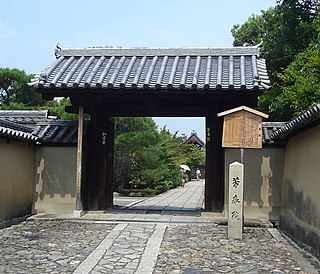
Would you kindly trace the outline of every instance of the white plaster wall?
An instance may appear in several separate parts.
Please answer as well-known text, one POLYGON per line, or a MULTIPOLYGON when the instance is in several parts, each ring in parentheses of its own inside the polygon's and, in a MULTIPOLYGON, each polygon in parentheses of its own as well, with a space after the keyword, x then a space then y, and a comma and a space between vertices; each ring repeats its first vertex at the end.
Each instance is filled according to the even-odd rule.
POLYGON ((36 148, 35 165, 35 169, 34 198, 33 213, 73 213, 75 206, 76 167, 76 147, 58 147, 40 146, 36 148))
POLYGON ((34 146, 23 142, 9 141, 8 143, 6 139, 0 138, 0 221, 3 221, 27 215, 31 213, 32 201, 32 192, 34 177, 34 146))
POLYGON ((286 149, 284 171, 282 198, 281 221, 281 227, 288 232, 301 241, 314 248, 320 258, 320 168, 320 125, 315 127, 289 139, 286 149))
MULTIPOLYGON (((244 218, 253 218, 273 221, 277 223, 279 221, 281 201, 282 184, 283 174, 284 148, 264 148, 260 149, 244 149, 244 218)), ((228 200, 229 164, 235 161, 240 162, 240 149, 233 149, 229 148, 225 150, 225 210, 228 211, 228 200)))

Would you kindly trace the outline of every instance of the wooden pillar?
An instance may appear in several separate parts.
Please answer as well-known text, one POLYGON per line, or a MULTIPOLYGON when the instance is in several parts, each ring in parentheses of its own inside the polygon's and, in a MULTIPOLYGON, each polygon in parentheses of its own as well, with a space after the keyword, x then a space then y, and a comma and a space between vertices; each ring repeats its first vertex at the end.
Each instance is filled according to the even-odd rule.
POLYGON ((109 208, 113 207, 113 188, 114 166, 114 123, 113 118, 109 117, 106 119, 107 123, 107 136, 106 163, 106 179, 105 184, 106 182, 105 193, 105 208, 109 208))
POLYGON ((222 147, 222 135, 223 119, 217 117, 216 113, 212 113, 211 115, 206 117, 206 152, 205 191, 205 210, 215 212, 222 212, 224 204, 224 151, 222 147))
POLYGON ((104 117, 102 113, 97 112, 91 115, 91 125, 89 150, 88 167, 89 165, 88 176, 88 209, 93 210, 102 210, 113 206, 113 156, 114 134, 112 118, 104 117))
POLYGON ((78 133, 77 154, 77 161, 76 182, 76 207, 74 211, 74 215, 77 217, 81 217, 83 214, 83 210, 82 195, 81 191, 82 187, 82 162, 83 142, 83 121, 84 117, 83 105, 80 104, 79 107, 78 128, 78 133))
POLYGON ((97 198, 98 194, 98 189, 97 185, 99 176, 98 177, 99 150, 99 146, 98 142, 99 136, 97 120, 97 114, 95 113, 91 115, 90 128, 90 135, 88 139, 88 146, 87 151, 88 149, 87 172, 87 210, 98 210, 98 202, 97 198))
POLYGON ((113 207, 113 152, 114 128, 112 119, 109 117, 103 117, 99 124, 100 128, 99 132, 100 132, 101 143, 100 148, 99 167, 99 209, 105 209, 113 207))

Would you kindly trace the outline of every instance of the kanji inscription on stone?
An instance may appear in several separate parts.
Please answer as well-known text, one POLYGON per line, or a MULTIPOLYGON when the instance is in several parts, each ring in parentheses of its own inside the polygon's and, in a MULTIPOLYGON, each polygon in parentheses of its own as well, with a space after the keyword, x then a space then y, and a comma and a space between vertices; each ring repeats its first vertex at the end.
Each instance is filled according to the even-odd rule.
POLYGON ((238 162, 235 162, 229 165, 229 202, 228 225, 228 239, 242 239, 243 225, 243 185, 244 169, 244 165, 238 162))

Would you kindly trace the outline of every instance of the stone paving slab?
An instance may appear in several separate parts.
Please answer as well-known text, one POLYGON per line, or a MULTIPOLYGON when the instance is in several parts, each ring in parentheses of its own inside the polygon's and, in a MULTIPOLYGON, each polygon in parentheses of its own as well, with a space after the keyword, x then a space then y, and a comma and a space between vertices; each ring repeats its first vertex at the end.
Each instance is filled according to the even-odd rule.
POLYGON ((159 252, 157 263, 155 267, 154 274, 167 273, 190 273, 194 274, 201 273, 298 273, 319 273, 314 268, 301 257, 297 261, 297 257, 292 255, 295 251, 291 246, 284 244, 284 240, 278 233, 276 238, 270 233, 269 229, 245 228, 242 241, 236 240, 227 240, 227 227, 213 227, 209 225, 201 225, 186 225, 182 226, 172 225, 168 227, 159 252))
POLYGON ((116 224, 94 224, 85 222, 55 221, 29 221, 0 230, 0 273, 72 273, 82 261, 84 261, 95 249, 100 243, 114 228, 116 224))
POLYGON ((49 220, 33 219, 11 227, 0 230, 0 273, 129 273, 145 274, 174 273, 184 274, 211 273, 303 273, 319 273, 302 255, 299 249, 294 247, 274 228, 245 228, 242 241, 227 240, 227 226, 219 226, 213 223, 157 222, 116 222, 89 220, 49 220))
POLYGON ((202 178, 202 180, 192 180, 185 184, 185 187, 178 187, 156 196, 143 201, 140 203, 134 204, 128 208, 135 210, 140 210, 151 211, 149 210, 158 211, 177 211, 181 210, 194 211, 200 211, 204 200, 204 194, 205 182, 202 178))

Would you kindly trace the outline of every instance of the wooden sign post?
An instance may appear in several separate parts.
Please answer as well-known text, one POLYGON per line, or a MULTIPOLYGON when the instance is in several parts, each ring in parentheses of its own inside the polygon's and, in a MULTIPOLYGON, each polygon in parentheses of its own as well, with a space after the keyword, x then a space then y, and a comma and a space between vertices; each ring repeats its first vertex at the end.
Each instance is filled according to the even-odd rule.
POLYGON ((254 149, 262 148, 262 118, 268 118, 268 115, 253 109, 245 106, 241 106, 233 109, 218 113, 218 117, 224 117, 222 144, 223 147, 237 148, 241 148, 241 163, 237 162, 231 163, 229 166, 229 195, 228 230, 228 239, 242 239, 244 212, 244 203, 243 198, 244 180, 243 149, 246 148, 256 148, 254 149))

